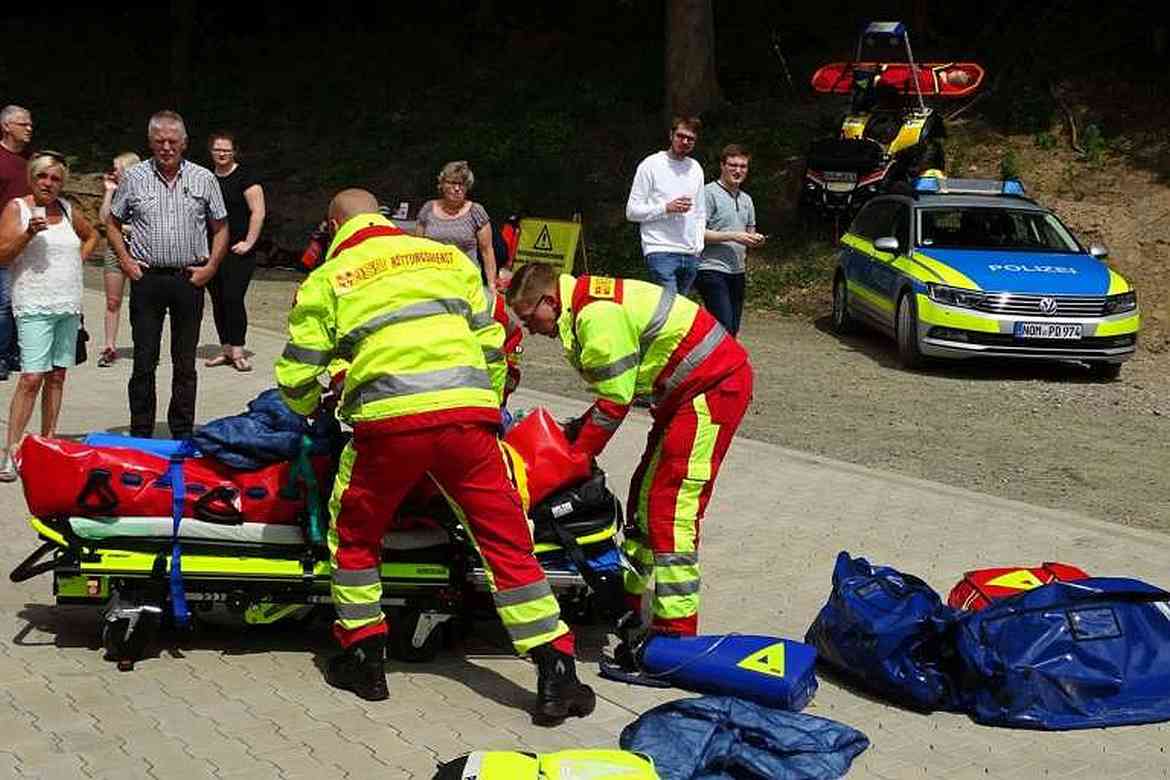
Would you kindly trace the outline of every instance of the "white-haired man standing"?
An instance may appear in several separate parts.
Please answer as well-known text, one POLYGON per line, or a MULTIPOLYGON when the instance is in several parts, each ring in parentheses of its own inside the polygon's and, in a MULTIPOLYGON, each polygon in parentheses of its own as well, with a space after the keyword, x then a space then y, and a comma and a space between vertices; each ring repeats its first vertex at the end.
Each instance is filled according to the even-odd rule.
POLYGON ((228 245, 226 210, 218 182, 210 170, 183 159, 188 137, 182 117, 174 111, 159 111, 150 118, 147 134, 153 157, 126 170, 112 199, 106 234, 123 270, 131 279, 130 318, 134 348, 133 367, 128 387, 131 436, 152 437, 156 413, 156 377, 164 318, 169 314, 171 321, 172 390, 167 419, 172 438, 190 438, 194 428, 197 382, 195 359, 204 303, 203 286, 214 276, 228 245), (131 225, 129 244, 123 239, 122 224, 131 225))
MULTIPOLYGON (((33 132, 32 115, 27 109, 17 105, 9 105, 0 110, 0 209, 14 198, 31 194, 27 169, 31 150, 30 145, 33 132)), ((19 370, 19 364, 14 316, 12 312, 10 270, 3 266, 0 270, 0 380, 6 380, 10 370, 19 370)))

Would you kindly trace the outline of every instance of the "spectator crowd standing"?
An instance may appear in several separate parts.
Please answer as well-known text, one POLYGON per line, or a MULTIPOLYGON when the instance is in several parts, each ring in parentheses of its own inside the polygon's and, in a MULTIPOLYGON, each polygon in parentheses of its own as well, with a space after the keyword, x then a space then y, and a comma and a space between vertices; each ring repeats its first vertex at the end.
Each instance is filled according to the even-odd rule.
POLYGON ((21 349, 21 375, 10 401, 6 447, 0 458, 0 481, 11 482, 18 477, 11 453, 20 442, 39 394, 41 398, 41 434, 54 436, 62 402, 66 371, 75 364, 82 299, 82 262, 92 251, 99 237, 91 224, 59 195, 69 172, 62 155, 54 152, 40 152, 29 161, 26 174, 32 193, 9 200, 0 217, 0 263, 10 270, 13 307, 21 349))
POLYGON ((149 119, 147 135, 153 157, 128 169, 112 198, 106 233, 122 268, 131 281, 130 318, 134 348, 133 367, 128 387, 131 435, 141 437, 153 437, 156 412, 156 377, 164 320, 170 317, 173 376, 167 422, 173 439, 190 438, 194 428, 197 385, 195 359, 204 305, 203 288, 216 273, 228 246, 227 214, 219 185, 213 172, 183 158, 188 136, 182 116, 172 111, 159 111, 149 119), (131 228, 129 243, 122 238, 124 224, 131 228))
POLYGON ((210 135, 208 146, 227 212, 229 249, 218 271, 207 285, 222 353, 206 361, 206 366, 230 365, 240 372, 252 371, 252 366, 244 352, 247 327, 246 293, 255 269, 255 249, 266 215, 264 192, 252 169, 238 162, 239 151, 233 133, 222 131, 210 135))
POLYGON ((698 270, 698 257, 703 248, 703 238, 706 225, 706 202, 703 196, 704 178, 702 167, 689 156, 697 141, 702 122, 696 117, 677 117, 672 121, 668 149, 648 156, 637 167, 626 206, 626 219, 640 224, 641 243, 651 280, 656 284, 684 295, 690 291, 698 270))
MULTIPOLYGON (((9 105, 0 110, 0 206, 8 204, 11 199, 29 194, 31 189, 28 183, 27 166, 31 150, 30 144, 33 134, 33 125, 31 113, 21 106, 9 105)), ((19 370, 19 363, 15 323, 11 301, 11 282, 9 268, 0 269, 0 380, 7 380, 9 372, 19 370)))

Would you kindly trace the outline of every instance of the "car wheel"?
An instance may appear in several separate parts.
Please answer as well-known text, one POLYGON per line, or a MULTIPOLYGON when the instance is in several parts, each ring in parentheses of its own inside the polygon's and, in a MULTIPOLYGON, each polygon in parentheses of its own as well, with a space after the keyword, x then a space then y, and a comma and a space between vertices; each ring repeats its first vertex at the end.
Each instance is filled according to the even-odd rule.
POLYGON ((1122 367, 1122 363, 1103 362, 1091 362, 1089 365, 1089 373, 1092 378, 1102 381, 1113 381, 1119 379, 1122 367))
POLYGON ((838 275, 834 283, 833 291, 831 324, 834 331, 839 334, 846 334, 854 330, 854 322, 848 308, 848 292, 846 280, 843 275, 838 275))
POLYGON ((906 291, 899 299, 897 309, 896 336, 898 352, 898 362, 903 369, 910 370, 920 367, 923 362, 923 356, 918 345, 918 327, 915 297, 913 291, 906 291))

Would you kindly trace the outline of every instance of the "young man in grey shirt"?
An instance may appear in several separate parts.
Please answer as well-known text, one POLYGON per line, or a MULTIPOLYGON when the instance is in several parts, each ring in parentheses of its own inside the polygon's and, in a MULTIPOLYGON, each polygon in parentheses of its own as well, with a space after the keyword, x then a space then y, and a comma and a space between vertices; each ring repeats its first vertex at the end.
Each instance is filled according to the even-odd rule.
POLYGON ((766 237, 756 232, 756 217, 753 199, 740 188, 747 175, 750 158, 748 151, 733 143, 724 147, 720 156, 721 173, 719 179, 705 185, 706 215, 705 245, 701 254, 696 285, 708 310, 733 335, 738 334, 743 305, 746 276, 746 248, 760 246, 766 237))

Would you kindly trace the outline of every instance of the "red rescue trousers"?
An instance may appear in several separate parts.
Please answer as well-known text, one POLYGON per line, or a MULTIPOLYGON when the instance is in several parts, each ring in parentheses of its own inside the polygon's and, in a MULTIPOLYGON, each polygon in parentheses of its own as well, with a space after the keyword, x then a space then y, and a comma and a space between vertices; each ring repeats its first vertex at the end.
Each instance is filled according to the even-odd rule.
POLYGON ((642 597, 653 578, 653 629, 684 635, 697 634, 700 581, 698 553, 701 523, 722 461, 751 400, 753 377, 750 363, 746 362, 714 386, 683 400, 655 418, 645 451, 631 481, 627 516, 634 519, 635 529, 627 534, 623 549, 636 570, 624 573, 628 606, 640 611, 642 597))
POLYGON ((572 635, 560 618, 559 607, 533 551, 533 542, 518 492, 509 478, 507 462, 492 426, 476 423, 456 423, 420 429, 388 431, 357 424, 353 439, 343 452, 330 504, 331 518, 329 541, 333 566, 332 595, 339 616, 333 632, 343 647, 388 630, 381 605, 382 590, 380 572, 382 541, 405 495, 428 474, 442 490, 482 556, 497 610, 517 651, 524 654, 536 646, 551 642, 560 650, 572 653, 572 635))

